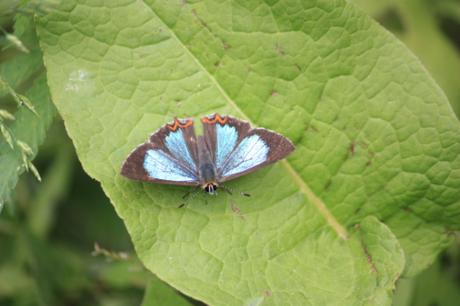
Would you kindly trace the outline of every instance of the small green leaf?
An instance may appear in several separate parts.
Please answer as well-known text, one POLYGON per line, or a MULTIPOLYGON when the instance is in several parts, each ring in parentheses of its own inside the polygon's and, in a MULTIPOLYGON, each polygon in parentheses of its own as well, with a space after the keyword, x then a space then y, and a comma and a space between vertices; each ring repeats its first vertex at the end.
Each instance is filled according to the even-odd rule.
POLYGON ((15 120, 14 114, 13 116, 10 112, 9 112, 5 110, 1 109, 0 110, 0 118, 1 116, 0 120, 1 122, 1 118, 5 119, 6 120, 15 120))
POLYGON ((38 114, 35 109, 35 108, 32 103, 27 97, 23 95, 19 95, 23 104, 32 112, 36 115, 38 116, 38 114))
POLYGON ((1 122, 0 124, 0 131, 3 136, 3 137, 8 144, 11 148, 12 149, 14 149, 13 140, 11 135, 7 128, 1 122))
POLYGON ((17 103, 18 107, 25 105, 27 109, 28 109, 36 115, 38 115, 31 101, 24 95, 18 94, 8 83, 3 80, 2 79, 0 75, 0 83, 1 83, 3 87, 5 87, 13 98, 16 103, 17 103))
POLYGON ((33 155, 33 151, 28 144, 22 141, 18 140, 17 139, 16 143, 19 147, 24 153, 26 155, 33 155))
POLYGON ((16 94, 16 98, 18 102, 19 100, 19 105, 25 105, 27 109, 34 113, 34 114, 38 116, 37 112, 36 112, 35 108, 30 100, 24 95, 16 94))
POLYGON ((10 42, 19 50, 25 53, 30 53, 30 52, 20 39, 16 36, 12 34, 9 33, 5 35, 6 39, 10 42))
POLYGON ((28 166, 27 167, 33 174, 38 181, 41 182, 41 180, 42 180, 40 175, 38 171, 31 161, 28 161, 27 164, 28 166))
MULTIPOLYGON (((42 239, 46 237, 54 225, 56 214, 56 208, 67 193, 70 185, 73 172, 75 157, 73 149, 68 142, 61 140, 67 138, 55 137, 60 135, 58 134, 53 135, 54 139, 59 138, 60 140, 54 150, 56 153, 52 160, 52 164, 49 166, 44 174, 43 181, 40 186, 28 209, 28 221, 30 228, 34 235, 42 239)), ((57 126, 58 130, 62 126, 57 126)))

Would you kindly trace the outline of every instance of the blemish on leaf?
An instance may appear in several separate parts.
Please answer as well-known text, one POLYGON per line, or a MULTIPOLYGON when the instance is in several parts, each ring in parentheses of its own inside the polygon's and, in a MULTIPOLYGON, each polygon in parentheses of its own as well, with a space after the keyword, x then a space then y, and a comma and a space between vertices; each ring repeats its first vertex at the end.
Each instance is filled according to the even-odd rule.
POLYGON ((368 263, 372 266, 371 267, 372 272, 377 273, 377 269, 374 263, 373 262, 372 257, 368 251, 367 246, 363 245, 363 248, 367 258, 368 263))
POLYGON ((259 297, 254 297, 247 300, 246 301, 244 304, 246 306, 257 306, 262 305, 263 302, 265 298, 265 296, 257 296, 259 297))
POLYGON ((205 27, 211 34, 212 32, 212 30, 204 20, 200 17, 195 9, 192 9, 192 13, 203 27, 205 27))
POLYGON ((278 92, 276 90, 272 90, 271 92, 271 96, 273 96, 273 97, 278 95, 278 92))
POLYGON ((373 159, 375 155, 373 152, 368 152, 368 161, 366 162, 366 166, 370 166, 372 164, 373 160, 373 159))
POLYGON ((284 56, 286 54, 282 46, 277 43, 276 45, 275 43, 275 50, 279 55, 284 56))
POLYGON ((68 81, 65 87, 65 91, 78 92, 79 92, 85 87, 86 87, 90 79, 90 73, 84 70, 80 69, 70 73, 68 80, 68 81))
POLYGON ((173 100, 175 101, 176 107, 180 108, 182 105, 182 100, 178 99, 173 100))
MULTIPOLYGON (((368 248, 364 241, 362 235, 361 237, 361 246, 367 259, 367 260, 371 267, 371 271, 374 273, 376 273, 378 272, 376 267, 372 259, 372 255, 369 253, 368 248)), ((360 229, 360 225, 356 223, 355 228, 359 231, 360 229)))
POLYGON ((350 144, 349 149, 349 153, 350 151, 351 156, 354 156, 356 152, 355 150, 356 148, 356 142, 354 141, 353 140, 350 144))
POLYGON ((232 211, 242 219, 245 220, 245 218, 244 213, 243 215, 239 207, 232 201, 231 203, 231 207, 232 211))
POLYGON ((324 186, 324 190, 327 191, 330 187, 332 183, 332 181, 333 180, 329 179, 324 186))

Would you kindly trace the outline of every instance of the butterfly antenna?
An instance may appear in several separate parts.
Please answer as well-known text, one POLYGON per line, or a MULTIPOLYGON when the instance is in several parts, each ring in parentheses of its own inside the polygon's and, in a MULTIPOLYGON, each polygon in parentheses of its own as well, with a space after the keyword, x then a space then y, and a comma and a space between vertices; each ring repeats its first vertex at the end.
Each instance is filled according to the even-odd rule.
MULTIPOLYGON (((225 191, 229 194, 232 195, 234 190, 234 189, 231 188, 227 186, 221 185, 220 188, 225 191)), ((241 196, 250 197, 251 195, 249 193, 245 192, 237 191, 241 196)))

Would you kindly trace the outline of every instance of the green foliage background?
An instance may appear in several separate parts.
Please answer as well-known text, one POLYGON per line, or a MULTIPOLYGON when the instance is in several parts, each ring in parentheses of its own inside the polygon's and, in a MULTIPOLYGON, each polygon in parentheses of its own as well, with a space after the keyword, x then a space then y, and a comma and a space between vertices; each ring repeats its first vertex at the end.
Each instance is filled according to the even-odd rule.
MULTIPOLYGON (((4 7, 0 21, 6 32, 12 33, 31 51, 27 54, 3 35, 0 68, 1 78, 18 93, 26 96, 32 102, 37 115, 24 106, 18 106, 10 91, 3 87, 0 98, 0 107, 15 115, 15 121, 4 123, 13 137, 28 144, 33 152, 26 157, 32 159, 43 179, 39 184, 30 172, 23 175, 24 153, 17 144, 12 150, 5 140, 0 138, 0 200, 7 203, 0 217, 0 305, 158 305, 188 305, 201 303, 183 296, 148 272, 139 261, 124 226, 96 181, 89 178, 81 168, 69 139, 50 99, 48 83, 72 136, 87 171, 103 183, 128 225, 139 255, 147 267, 187 294, 217 304, 237 304, 233 298, 214 292, 211 285, 180 278, 181 272, 170 267, 159 259, 150 257, 152 250, 143 246, 148 240, 139 228, 138 220, 150 224, 149 211, 153 204, 145 201, 135 209, 147 214, 142 218, 132 218, 133 209, 117 203, 120 190, 128 190, 135 199, 122 198, 134 205, 148 187, 150 197, 160 197, 155 204, 168 213, 161 217, 171 223, 179 217, 185 220, 184 230, 175 234, 193 240, 193 230, 201 215, 211 213, 215 219, 216 235, 208 234, 210 243, 224 233, 221 222, 230 216, 231 223, 243 229, 253 222, 233 215, 227 198, 204 207, 197 201, 187 213, 164 209, 179 190, 173 187, 149 187, 116 182, 114 187, 110 181, 120 158, 151 131, 176 113, 165 106, 152 104, 142 112, 149 112, 154 106, 159 115, 144 118, 130 117, 132 124, 140 122, 123 146, 123 150, 108 158, 114 166, 101 166, 108 156, 92 157, 89 148, 101 141, 78 136, 93 132, 90 128, 95 123, 79 126, 82 132, 74 130, 78 123, 71 120, 86 120, 90 117, 85 111, 75 118, 69 115, 82 109, 75 96, 74 105, 64 103, 73 99, 58 91, 65 77, 47 81, 35 28, 37 20, 41 20, 41 43, 46 55, 51 74, 64 70, 69 58, 59 56, 58 49, 63 48, 71 55, 82 52, 75 37, 58 41, 55 25, 48 20, 80 25, 83 38, 91 29, 91 24, 104 14, 90 16, 84 9, 70 19, 65 13, 72 5, 59 8, 62 13, 55 13, 56 6, 38 5, 32 1, 21 7, 14 1, 4 7), (92 253, 95 241, 105 249, 92 253)), ((387 304, 392 292, 393 282, 402 272, 401 250, 393 234, 399 239, 406 256, 406 269, 397 284, 393 305, 456 305, 460 297, 460 250, 456 232, 446 231, 445 225, 456 224, 440 212, 425 214, 423 221, 411 220, 410 214, 400 212, 398 217, 385 221, 390 229, 373 218, 352 217, 348 224, 360 222, 360 230, 350 229, 351 238, 345 248, 332 231, 314 235, 305 251, 315 255, 311 248, 328 247, 337 269, 331 275, 351 273, 343 266, 354 265, 356 278, 342 279, 347 285, 351 281, 368 286, 349 298, 348 303, 354 305, 357 299, 373 298, 369 305, 387 304), (386 272, 375 278, 366 276, 367 260, 360 251, 360 242, 367 246, 377 270, 386 272), (425 271, 418 273, 431 264, 434 256, 452 241, 456 242, 425 271), (405 223, 410 223, 416 230, 408 231, 405 223), (390 255, 379 252, 383 244, 390 255)), ((460 114, 459 76, 460 64, 458 35, 460 31, 460 5, 455 1, 438 1, 407 0, 403 1, 354 1, 406 44, 422 61, 446 93, 454 110, 460 114)), ((242 115, 224 100, 209 101, 217 96, 200 88, 201 94, 188 101, 186 93, 194 90, 185 86, 184 93, 178 92, 174 103, 193 115, 217 110, 242 115)), ((288 117, 278 125, 268 116, 265 122, 242 96, 234 99, 240 103, 243 117, 257 118, 258 125, 276 128, 300 144, 299 131, 286 128, 294 117, 288 117)), ((118 73, 120 80, 106 80, 107 90, 119 98, 130 99, 125 93, 131 91, 132 71, 118 73)), ((142 36, 142 25, 121 35, 122 42, 130 47, 156 44, 169 35, 158 33, 159 41, 140 41, 132 38, 142 36)), ((163 17, 164 31, 174 23, 174 7, 147 1, 156 16, 163 17)), ((70 78, 71 86, 81 86, 89 101, 99 89, 85 87, 85 78, 97 78, 78 69, 70 78)), ((208 40, 205 36, 196 42, 189 40, 188 53, 206 57, 213 52, 212 43, 204 53, 197 53, 208 40)), ((259 175, 269 185, 286 174, 279 164, 259 175)), ((260 295, 245 301, 247 305, 262 305, 274 303, 270 293, 261 291, 260 295)), ((264 198, 262 202, 240 203, 248 219, 269 201, 264 198)), ((224 71, 220 76, 216 72, 216 81, 221 85, 238 83, 231 75, 239 75, 240 71, 224 71)), ((290 205, 301 205, 303 200, 279 200, 272 213, 278 214, 290 205)), ((268 104, 279 105, 281 96, 289 95, 288 87, 279 86, 280 92, 269 92, 272 97, 268 104)), ((129 60, 123 53, 109 54, 111 61, 122 65, 129 60)), ((270 248, 293 247, 296 243, 282 238, 270 248)), ((182 33, 179 24, 173 34, 183 40, 193 28, 186 26, 182 33)), ((324 270, 304 277, 323 284, 332 278, 319 279, 324 270)), ((276 49, 279 54, 294 52, 299 47, 280 40, 288 50, 276 49)), ((357 143, 357 153, 367 163, 371 155, 357 143)), ((301 128, 308 128, 314 120, 304 111, 306 122, 295 122, 301 128)), ((155 229, 167 240, 173 231, 161 226, 155 229)), ((157 95, 147 87, 136 102, 157 95)), ((145 5, 137 3, 122 8, 138 12, 145 5)), ((340 300, 340 280, 330 287, 340 300)), ((257 192, 253 177, 242 182, 257 192)), ((323 177, 307 181, 317 190, 323 177)), ((78 64, 83 68, 85 61, 96 55, 87 53, 78 64)), ((245 97, 257 100, 257 93, 248 89, 245 97)), ((312 264, 320 266, 322 258, 311 256, 312 264)), ((321 42, 325 48, 338 37, 331 36, 329 41, 321 42)), ((345 91, 353 84, 337 82, 345 91)), ((343 154, 351 154, 348 142, 343 148, 343 154)), ((203 263, 184 261, 176 266, 199 264, 203 263)), ((195 255, 191 248, 182 252, 184 256, 195 255)), ((202 12, 199 7, 187 17, 193 17, 202 12)), ((307 228, 322 229, 321 221, 307 228)), ((317 213, 312 208, 303 212, 306 216, 317 213)), ((282 75, 291 72, 275 65, 282 75)), ((313 305, 319 305, 322 295, 318 294, 313 305)), ((321 70, 315 70, 312 74, 321 78, 321 70)), ((156 230, 146 225, 143 233, 156 230)), ((384 219, 384 212, 371 212, 384 219)), ((417 181, 422 189, 427 188, 423 181, 417 181)), ((325 98, 341 99, 327 93, 325 98)), ((336 208, 335 215, 347 213, 336 208)), ((213 271, 204 271, 203 276, 212 275, 213 271)), ((335 305, 332 298, 324 305, 335 305)), ((119 68, 101 65, 106 70, 119 68)), ((331 194, 340 195, 340 191, 334 189, 331 194)), ((234 47, 236 42, 228 42, 228 47, 234 47)), ((82 43, 82 49, 93 50, 82 43)), ((336 139, 327 134, 324 139, 336 139)), ((202 21, 198 26, 203 27, 206 21, 202 21)), ((119 146, 116 141, 109 146, 119 146)), ((286 231, 291 236, 293 228, 286 231)), ((274 71, 263 71, 269 75, 274 71)))

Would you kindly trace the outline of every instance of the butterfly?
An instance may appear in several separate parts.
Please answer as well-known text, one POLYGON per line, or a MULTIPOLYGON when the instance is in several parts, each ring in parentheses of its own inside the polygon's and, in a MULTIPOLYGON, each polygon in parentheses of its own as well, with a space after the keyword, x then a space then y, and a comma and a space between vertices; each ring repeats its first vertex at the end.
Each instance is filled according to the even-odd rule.
POLYGON ((194 121, 190 119, 176 119, 171 123, 167 123, 149 137, 149 141, 139 146, 131 152, 122 165, 121 174, 126 177, 135 180, 165 184, 201 187, 204 191, 210 194, 215 194, 217 189, 222 183, 239 177, 284 158, 296 148, 289 139, 275 132, 262 128, 252 128, 249 123, 230 116, 222 116, 218 114, 213 114, 201 118, 203 129, 203 135, 197 137, 194 128, 194 121))

